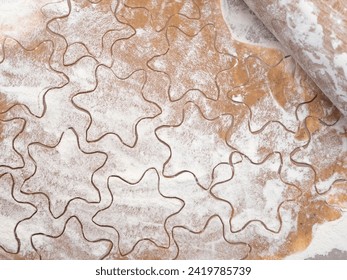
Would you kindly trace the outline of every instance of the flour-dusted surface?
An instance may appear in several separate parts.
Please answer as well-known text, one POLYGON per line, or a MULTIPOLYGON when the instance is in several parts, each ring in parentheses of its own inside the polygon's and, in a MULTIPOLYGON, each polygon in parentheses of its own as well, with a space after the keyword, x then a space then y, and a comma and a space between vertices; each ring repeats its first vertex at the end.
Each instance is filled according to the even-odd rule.
POLYGON ((347 115, 347 59, 346 54, 347 14, 347 0, 332 1, 306 0, 266 0, 262 1, 248 0, 243 0, 255 13, 276 37, 290 54, 294 56, 307 73, 343 114, 347 115))
MULTIPOLYGON (((344 250, 342 225, 347 205, 346 164, 346 120, 298 65, 240 1, 103 0, 99 1, 77 0, 52 2, 43 1, 2 1, 0 7, 6 16, 0 15, 0 244, 0 259, 280 259, 291 255, 301 259, 327 253, 335 249, 344 250), (318 244, 326 237, 329 228, 337 231, 338 240, 320 248, 318 244)), ((336 48, 341 45, 337 33, 331 37, 336 48)), ((338 56, 337 65, 344 67, 338 56)))
POLYGON ((319 257, 323 259, 326 257, 329 259, 329 255, 334 258, 339 258, 340 255, 344 258, 345 254, 342 254, 347 251, 347 247, 345 242, 345 238, 347 231, 347 223, 346 212, 340 219, 320 225, 314 226, 314 237, 311 243, 304 251, 296 253, 287 257, 287 259, 305 259, 319 257))
POLYGON ((222 0, 222 10, 223 16, 233 37, 239 41, 251 44, 260 45, 266 47, 273 47, 282 48, 280 44, 271 32, 267 28, 248 7, 243 0, 222 0))

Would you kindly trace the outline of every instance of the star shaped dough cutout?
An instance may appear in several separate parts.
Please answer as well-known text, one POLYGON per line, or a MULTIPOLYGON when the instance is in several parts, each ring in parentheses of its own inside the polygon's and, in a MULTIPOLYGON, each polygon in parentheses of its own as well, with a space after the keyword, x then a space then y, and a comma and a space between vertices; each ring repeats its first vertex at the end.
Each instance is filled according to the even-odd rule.
POLYGON ((29 153, 35 162, 37 167, 34 173, 22 186, 22 191, 31 194, 43 194, 48 198, 50 210, 54 217, 58 217, 63 214, 71 201, 75 199, 81 199, 88 203, 97 203, 100 199, 99 191, 94 185, 93 180, 93 173, 105 163, 105 156, 99 152, 86 153, 81 150, 75 134, 72 130, 69 130, 62 135, 59 143, 55 146, 51 147, 38 143, 31 144, 29 147, 29 153))
POLYGON ((165 247, 169 247, 169 236, 164 226, 167 217, 179 211, 182 206, 182 202, 174 198, 168 198, 161 195, 160 190, 160 186, 159 175, 157 171, 153 169, 149 169, 137 183, 129 183, 118 177, 111 177, 109 180, 109 188, 113 198, 112 202, 109 207, 101 211, 95 216, 94 220, 97 224, 105 226, 110 225, 117 230, 119 237, 119 249, 122 256, 126 255, 130 253, 138 242, 142 240, 152 240, 158 246, 165 247))
POLYGON ((0 65, 0 78, 1 82, 0 86, 0 90, 7 102, 7 109, 15 104, 21 104, 27 106, 34 115, 41 115, 43 112, 43 97, 49 89, 63 86, 68 80, 61 74, 53 70, 50 66, 50 57, 53 51, 53 46, 52 42, 48 41, 43 42, 35 48, 31 50, 24 49, 18 42, 12 39, 6 39, 4 46, 4 61, 0 65))
POLYGON ((70 9, 68 14, 55 19, 50 25, 50 28, 55 32, 64 36, 69 46, 75 43, 81 43, 85 46, 89 53, 95 57, 100 57, 103 51, 106 38, 111 39, 113 42, 121 38, 126 38, 130 36, 132 32, 130 27, 118 21, 115 15, 115 12, 112 6, 112 0, 102 0, 96 3, 93 3, 87 0, 70 0, 69 5, 70 9))
POLYGON ((200 15, 199 7, 195 3, 193 0, 180 0, 176 1, 168 0, 153 0, 155 1, 148 0, 144 0, 140 1, 136 0, 126 0, 125 3, 128 6, 135 8, 141 7, 147 9, 151 14, 153 28, 157 31, 161 31, 166 25, 172 16, 179 14, 184 16, 188 18, 192 18, 199 19, 200 15))
POLYGON ((114 74, 108 67, 100 66, 97 70, 96 74, 98 83, 96 87, 93 91, 84 93, 77 94, 73 99, 77 106, 90 112, 91 116, 91 124, 87 131, 87 136, 88 140, 94 140, 99 139, 106 134, 112 133, 118 135, 125 144, 131 146, 135 144, 137 140, 136 128, 139 121, 145 118, 154 118, 160 111, 157 105, 144 99, 142 93, 142 89, 145 82, 145 76, 144 71, 138 71, 134 73, 128 78, 124 80, 117 77, 114 74))
POLYGON ((280 155, 276 153, 272 154, 259 164, 254 164, 246 157, 236 152, 232 154, 231 161, 234 168, 234 173, 233 178, 229 181, 217 184, 212 188, 211 192, 220 198, 230 202, 233 208, 233 215, 231 221, 231 227, 232 231, 240 231, 252 221, 258 221, 262 223, 264 227, 275 232, 280 231, 281 223, 278 210, 284 201, 295 200, 300 194, 299 188, 285 183, 281 180, 280 173, 281 160, 280 155))
POLYGON ((150 20, 150 15, 147 10, 138 8, 136 9, 132 9, 124 7, 118 14, 118 16, 122 16, 126 22, 130 24, 135 30, 135 34, 128 39, 122 39, 115 42, 112 48, 112 52, 114 60, 113 70, 118 77, 125 78, 135 71, 142 69, 148 69, 147 65, 147 61, 151 59, 154 55, 159 55, 165 52, 168 48, 164 31, 156 32, 152 26, 150 20))
POLYGON ((199 108, 194 103, 189 103, 185 106, 183 118, 180 123, 176 124, 162 126, 157 131, 157 135, 170 149, 170 156, 164 166, 163 172, 164 176, 175 176, 183 172, 189 171, 195 176, 198 182, 203 188, 207 189, 212 181, 212 176, 213 170, 220 162, 228 162, 230 154, 232 150, 227 144, 225 140, 225 135, 232 125, 233 117, 230 115, 222 115, 214 119, 208 119, 203 116, 199 108))
POLYGON ((235 65, 236 61, 231 55, 218 52, 215 47, 215 31, 213 26, 207 25, 196 35, 192 37, 185 34, 176 27, 168 27, 167 31, 167 35, 170 47, 167 53, 153 58, 148 62, 149 67, 156 71, 163 72, 169 76, 171 83, 169 94, 172 100, 178 100, 184 96, 189 90, 196 90, 200 91, 208 98, 217 100, 219 96, 219 89, 216 80, 219 73, 223 71, 231 68, 235 65))
POLYGON ((42 233, 37 233, 32 236, 32 243, 35 249, 39 253, 40 259, 47 260, 89 260, 102 259, 106 257, 110 251, 113 245, 111 241, 106 239, 91 240, 85 236, 82 223, 74 216, 73 216, 68 219, 63 230, 59 235, 53 236, 42 233))
POLYGON ((1 175, 0 176, 0 231, 0 248, 2 248, 8 252, 15 253, 19 251, 20 247, 15 230, 19 222, 29 218, 34 214, 36 210, 34 206, 28 203, 20 202, 14 199, 13 194, 14 183, 12 175, 6 173, 1 175))

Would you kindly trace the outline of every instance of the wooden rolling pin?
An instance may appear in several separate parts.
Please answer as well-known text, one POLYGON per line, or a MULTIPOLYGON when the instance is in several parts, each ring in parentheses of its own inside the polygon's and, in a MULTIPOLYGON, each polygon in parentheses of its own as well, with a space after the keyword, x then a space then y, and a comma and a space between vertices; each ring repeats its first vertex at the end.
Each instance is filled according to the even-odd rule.
POLYGON ((347 116, 347 0, 244 0, 244 1, 281 43, 286 50, 291 54, 317 85, 343 114, 347 116))

